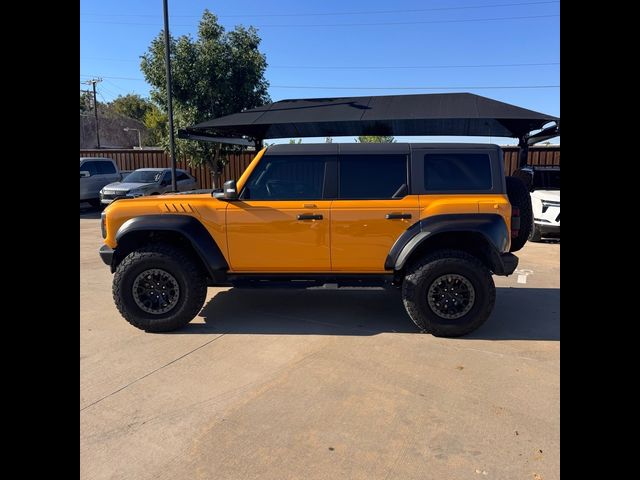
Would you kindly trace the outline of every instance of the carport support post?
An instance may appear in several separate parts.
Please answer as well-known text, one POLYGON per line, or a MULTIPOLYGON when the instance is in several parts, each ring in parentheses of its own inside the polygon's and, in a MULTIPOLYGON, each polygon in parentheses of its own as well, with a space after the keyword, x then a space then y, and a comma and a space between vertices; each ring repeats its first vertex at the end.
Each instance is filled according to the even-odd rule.
POLYGON ((519 137, 519 157, 518 168, 523 168, 527 166, 528 162, 529 145, 526 137, 519 137))
POLYGON ((170 40, 168 16, 168 4, 167 0, 163 0, 164 28, 165 50, 166 82, 167 80, 167 108, 169 128, 169 136, 171 160, 172 184, 172 191, 177 193, 176 172, 176 161, 175 148, 174 131, 172 105, 172 82, 170 58, 170 40))

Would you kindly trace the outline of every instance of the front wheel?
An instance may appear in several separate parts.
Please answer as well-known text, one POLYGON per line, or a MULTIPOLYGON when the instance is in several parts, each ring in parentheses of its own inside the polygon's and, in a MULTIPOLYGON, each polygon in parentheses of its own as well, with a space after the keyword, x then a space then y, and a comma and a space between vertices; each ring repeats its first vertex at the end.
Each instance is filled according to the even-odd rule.
POLYGON ((132 325, 148 332, 165 332, 177 329, 189 323, 199 312, 205 301, 207 286, 205 277, 198 265, 190 255, 182 249, 166 244, 150 244, 128 254, 117 267, 113 282, 113 294, 116 305, 122 316, 132 325))
POLYGON ((450 250, 442 250, 429 255, 410 267, 403 283, 402 290, 403 303, 409 316, 420 329, 435 336, 452 337, 464 335, 471 332, 481 326, 492 312, 495 301, 495 286, 490 272, 478 259, 462 251, 450 250))

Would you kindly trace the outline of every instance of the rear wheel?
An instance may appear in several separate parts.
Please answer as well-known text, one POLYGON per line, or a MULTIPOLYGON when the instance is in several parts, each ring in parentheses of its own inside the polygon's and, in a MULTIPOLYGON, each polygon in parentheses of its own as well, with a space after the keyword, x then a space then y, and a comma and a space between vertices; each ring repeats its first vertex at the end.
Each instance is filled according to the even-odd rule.
POLYGON ((190 254, 179 248, 166 244, 151 244, 131 252, 117 267, 113 282, 113 294, 116 305, 121 314, 129 323, 138 328, 150 332, 164 332, 177 329, 187 324, 198 314, 204 303, 207 288, 205 276, 190 254))
POLYGON ((490 272, 478 259, 464 252, 455 250, 442 250, 429 255, 410 267, 403 283, 402 290, 403 303, 410 317, 421 330, 436 336, 451 337, 464 335, 471 332, 481 326, 491 314, 495 301, 495 286, 490 272))
POLYGON ((510 252, 521 250, 529 237, 531 232, 533 221, 533 216, 530 193, 523 181, 519 178, 515 177, 507 176, 506 179, 507 194, 512 207, 518 207, 520 214, 520 228, 517 236, 511 239, 511 243, 510 252))

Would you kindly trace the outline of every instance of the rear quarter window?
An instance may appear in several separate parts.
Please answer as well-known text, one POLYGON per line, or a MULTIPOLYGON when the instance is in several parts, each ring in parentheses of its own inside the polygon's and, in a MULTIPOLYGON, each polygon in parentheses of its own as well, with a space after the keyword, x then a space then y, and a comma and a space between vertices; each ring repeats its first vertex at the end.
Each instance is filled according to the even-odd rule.
POLYGON ((102 161, 98 161, 100 162, 96 162, 98 174, 115 174, 116 170, 114 165, 112 162, 102 161))
POLYGON ((491 161, 488 154, 476 153, 435 153, 424 155, 424 185, 426 191, 480 191, 492 189, 491 161))

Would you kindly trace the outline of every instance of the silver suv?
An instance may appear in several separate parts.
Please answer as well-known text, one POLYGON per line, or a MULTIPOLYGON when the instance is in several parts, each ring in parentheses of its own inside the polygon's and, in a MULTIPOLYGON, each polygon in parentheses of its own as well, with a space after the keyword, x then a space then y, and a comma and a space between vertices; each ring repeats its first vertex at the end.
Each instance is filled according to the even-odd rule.
POLYGON ((80 157, 80 202, 89 202, 92 206, 96 207, 100 206, 99 191, 106 185, 111 183, 120 181, 122 177, 114 160, 109 158, 89 157, 80 157))
MULTIPOLYGON (((171 169, 165 168, 142 168, 134 171, 127 175, 121 182, 117 182, 106 185, 100 192, 100 200, 102 204, 109 204, 117 198, 122 197, 134 198, 139 196, 156 195, 172 191, 171 178, 171 169)), ((198 188, 197 180, 184 170, 176 169, 176 178, 177 188, 179 192, 193 190, 198 188)))

